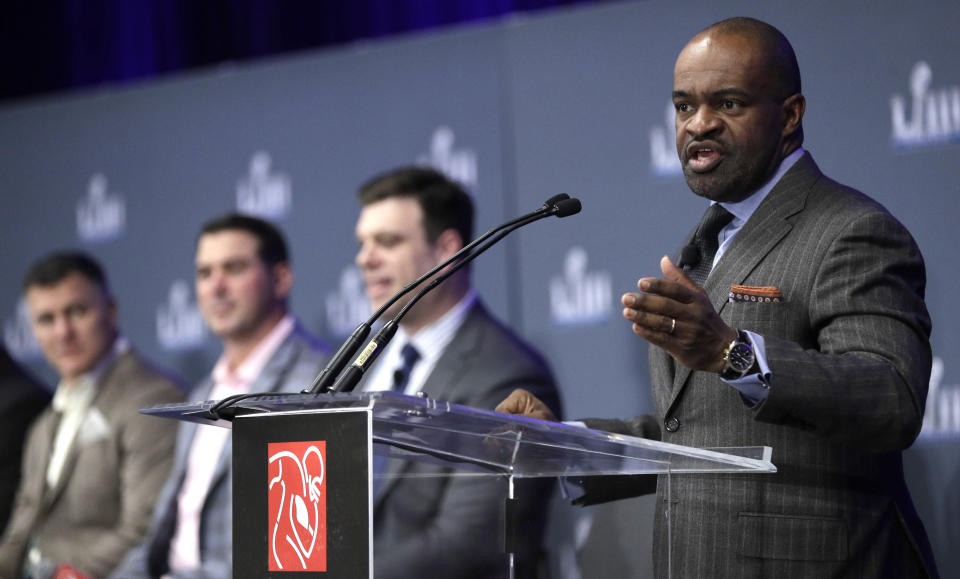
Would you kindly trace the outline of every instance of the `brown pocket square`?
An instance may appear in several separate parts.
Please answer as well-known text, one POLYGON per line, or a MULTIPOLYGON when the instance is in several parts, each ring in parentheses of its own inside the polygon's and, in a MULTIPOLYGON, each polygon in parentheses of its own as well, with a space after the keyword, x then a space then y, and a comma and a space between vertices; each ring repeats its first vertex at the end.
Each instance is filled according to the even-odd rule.
POLYGON ((731 288, 728 301, 735 302, 778 303, 783 301, 783 297, 779 289, 774 286, 755 286, 733 285, 731 288))

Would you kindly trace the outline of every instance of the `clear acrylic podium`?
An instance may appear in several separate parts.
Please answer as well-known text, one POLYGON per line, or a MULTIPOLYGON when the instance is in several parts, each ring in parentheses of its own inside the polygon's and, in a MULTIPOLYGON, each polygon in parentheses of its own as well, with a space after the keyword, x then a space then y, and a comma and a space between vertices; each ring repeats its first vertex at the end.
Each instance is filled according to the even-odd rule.
MULTIPOLYGON (((514 479, 539 477, 572 477, 638 474, 666 475, 660 482, 669 486, 671 476, 692 473, 776 473, 769 447, 751 447, 700 449, 592 430, 578 426, 548 422, 455 405, 441 401, 386 392, 365 393, 263 395, 245 399, 233 406, 233 422, 212 417, 209 411, 217 402, 187 403, 156 406, 142 410, 145 414, 234 428, 235 491, 247 473, 236 471, 238 449, 236 439, 240 428, 257 424, 258 419, 269 417, 274 422, 299 420, 298 424, 317 424, 345 414, 361 413, 366 419, 366 440, 352 440, 358 452, 365 452, 366 475, 376 479, 373 455, 396 457, 407 460, 439 462, 451 468, 449 476, 496 476, 506 480, 509 500, 513 498, 514 479)), ((670 525, 669 500, 665 520, 656 523, 670 525)), ((234 525, 238 529, 238 518, 235 512, 234 525)))

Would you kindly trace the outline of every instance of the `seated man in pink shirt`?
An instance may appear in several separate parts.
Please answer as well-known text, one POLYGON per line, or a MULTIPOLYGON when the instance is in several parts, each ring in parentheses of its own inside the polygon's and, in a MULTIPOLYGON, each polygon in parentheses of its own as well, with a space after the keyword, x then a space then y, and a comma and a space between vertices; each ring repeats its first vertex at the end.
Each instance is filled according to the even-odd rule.
MULTIPOLYGON (((294 281, 286 243, 278 228, 260 219, 231 213, 207 223, 198 238, 196 256, 196 292, 200 308, 211 331, 223 341, 223 353, 211 373, 190 395, 191 400, 212 400, 250 392, 297 392, 309 385, 327 360, 327 348, 311 335, 289 314, 287 302, 294 281)), ((224 578, 232 577, 232 491, 230 430, 184 422, 180 427, 173 469, 158 501, 150 531, 144 541, 129 554, 112 576, 127 579, 139 577, 224 578)))

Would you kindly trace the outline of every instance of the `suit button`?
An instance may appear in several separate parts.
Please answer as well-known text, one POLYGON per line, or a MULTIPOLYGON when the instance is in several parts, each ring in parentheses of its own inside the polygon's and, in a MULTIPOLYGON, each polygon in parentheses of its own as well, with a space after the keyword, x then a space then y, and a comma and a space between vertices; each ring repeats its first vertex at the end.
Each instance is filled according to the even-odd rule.
POLYGON ((680 427, 680 422, 676 417, 672 417, 665 420, 665 429, 669 432, 676 432, 680 427))

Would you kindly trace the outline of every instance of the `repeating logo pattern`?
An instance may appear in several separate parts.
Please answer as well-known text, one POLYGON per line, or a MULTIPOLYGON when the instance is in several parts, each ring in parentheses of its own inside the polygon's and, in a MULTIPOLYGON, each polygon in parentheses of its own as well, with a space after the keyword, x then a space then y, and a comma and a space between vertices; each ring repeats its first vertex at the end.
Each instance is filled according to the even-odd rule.
POLYGON ((942 383, 945 372, 945 365, 943 359, 934 356, 932 367, 925 413, 922 429, 919 437, 928 439, 950 437, 960 437, 960 384, 948 385, 942 383))
POLYGON ((271 172, 272 159, 269 153, 263 150, 255 152, 250 161, 249 173, 238 181, 236 190, 237 208, 240 212, 258 216, 268 219, 279 219, 288 215, 292 208, 292 191, 291 180, 288 174, 271 172))
POLYGON ((891 142, 896 147, 913 147, 938 144, 953 141, 960 141, 960 85, 937 90, 931 89, 933 71, 929 64, 920 60, 913 67, 910 76, 910 87, 909 108, 907 97, 898 94, 891 97, 891 142))
POLYGON ((675 136, 675 110, 672 102, 668 101, 665 112, 664 124, 651 127, 649 132, 650 144, 650 163, 651 171, 655 176, 663 178, 678 176, 682 175, 682 167, 676 151, 675 136))
POLYGON ((29 361, 36 360, 42 357, 42 350, 35 338, 32 330, 28 308, 25 298, 21 297, 18 301, 14 315, 4 321, 4 341, 8 351, 13 358, 22 361, 29 361))
POLYGON ((205 323, 201 313, 195 302, 191 301, 190 296, 191 292, 189 282, 182 280, 175 280, 170 287, 167 303, 159 306, 156 311, 156 333, 159 344, 166 350, 185 350, 198 348, 204 344, 206 329, 205 323))
POLYGON ((269 571, 314 571, 323 572, 327 570, 326 485, 325 468, 326 448, 325 441, 306 441, 302 442, 268 443, 268 520, 269 540, 268 565, 269 571))
POLYGON ((361 271, 355 266, 349 265, 341 272, 338 289, 326 296, 326 308, 328 329, 336 336, 347 336, 353 331, 355 327, 367 319, 371 314, 369 304, 364 292, 364 288, 361 271))
POLYGON ((419 164, 433 167, 451 179, 469 187, 475 187, 478 182, 478 174, 477 153, 473 149, 465 148, 458 150, 454 149, 455 134, 449 126, 440 126, 434 131, 431 140, 428 154, 420 156, 418 160, 419 164))
POLYGON ((91 178, 88 184, 87 193, 77 204, 76 211, 76 219, 77 235, 82 241, 89 242, 107 241, 120 237, 125 230, 126 218, 126 208, 124 198, 117 193, 108 192, 108 182, 106 176, 101 173, 96 173, 91 178))
POLYGON ((559 325, 579 325, 599 322, 609 318, 612 311, 612 286, 611 275, 605 271, 587 272, 588 255, 585 249, 577 246, 570 249, 565 258, 563 275, 553 277, 549 283, 549 290, 552 320, 559 325))

